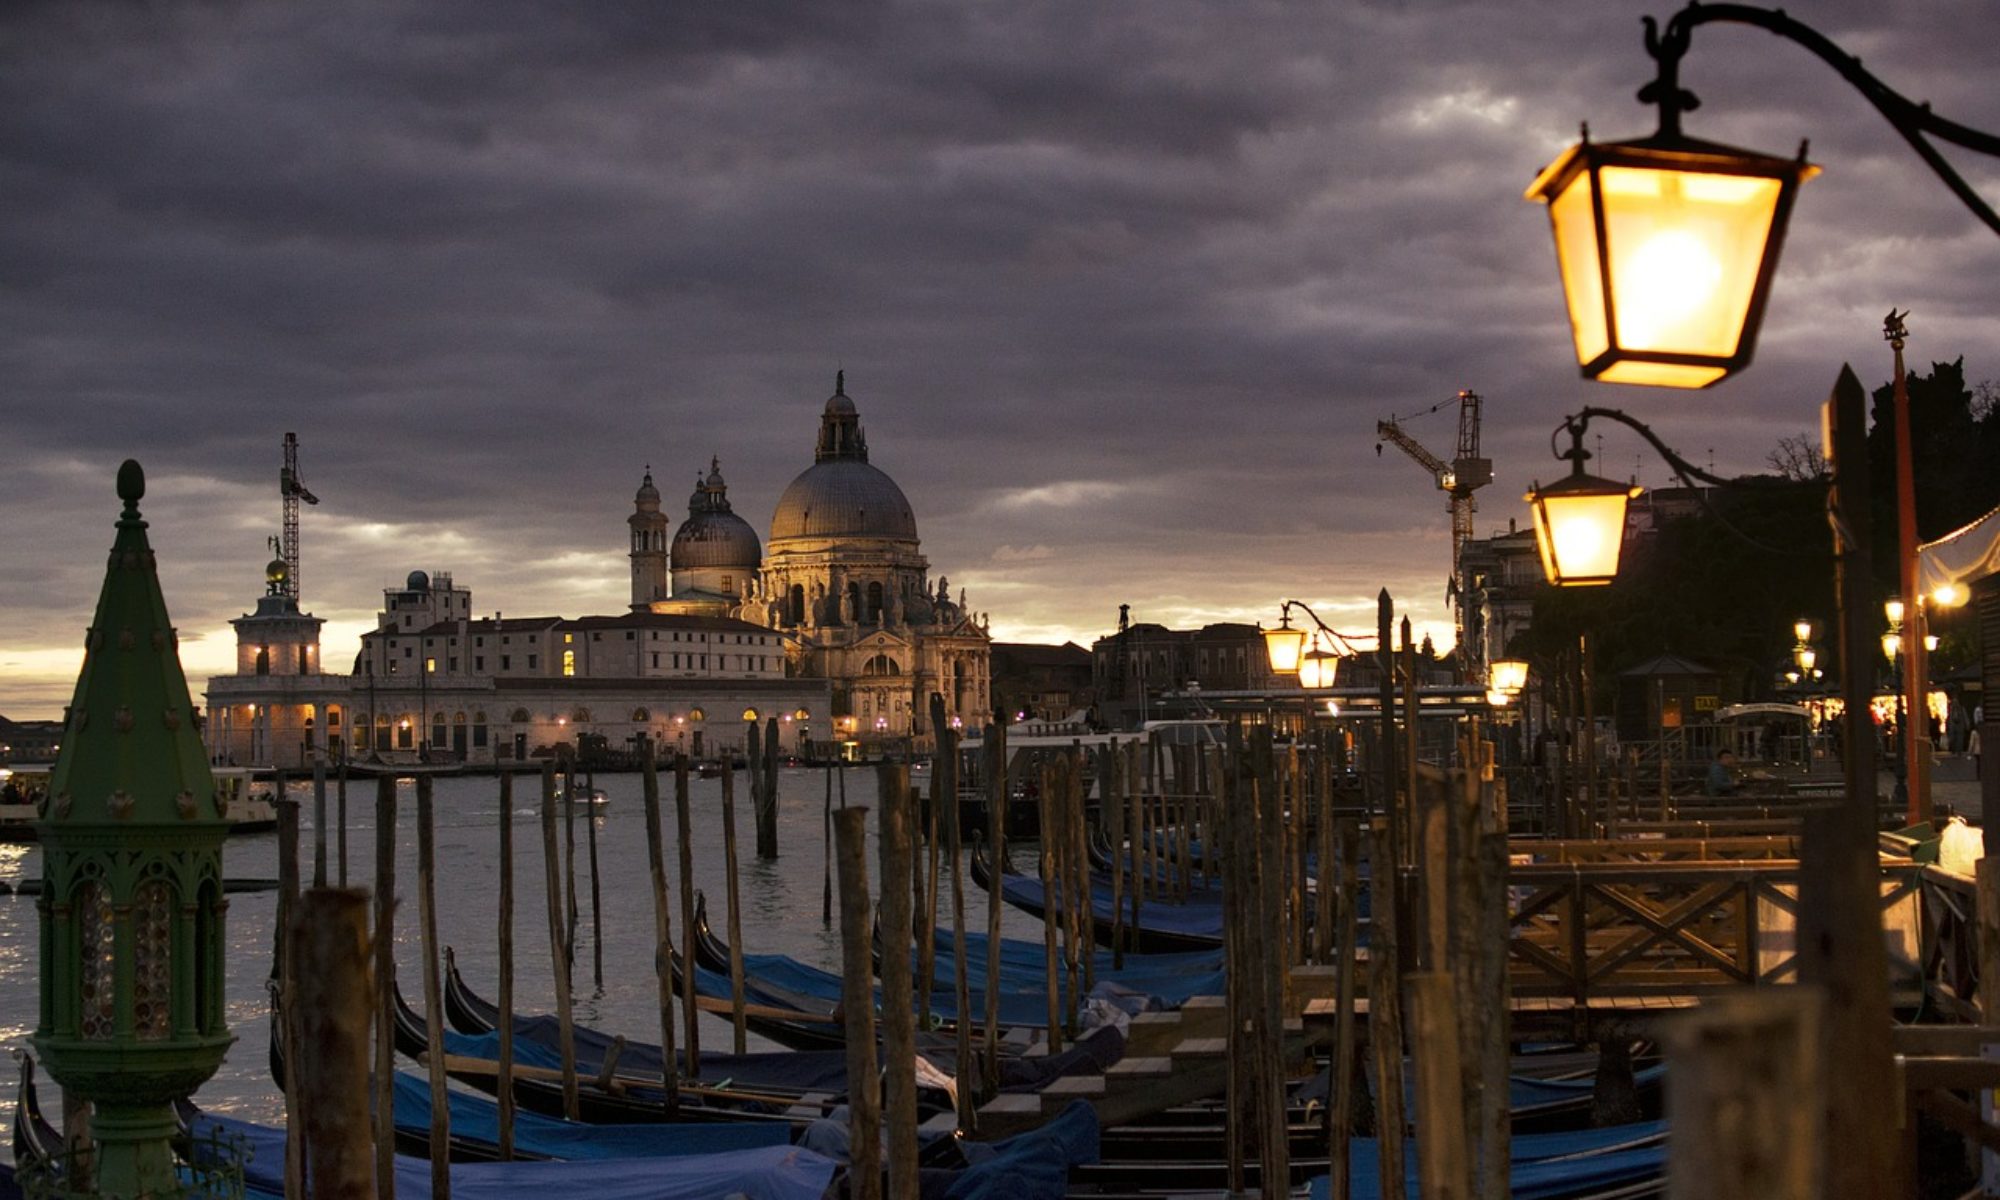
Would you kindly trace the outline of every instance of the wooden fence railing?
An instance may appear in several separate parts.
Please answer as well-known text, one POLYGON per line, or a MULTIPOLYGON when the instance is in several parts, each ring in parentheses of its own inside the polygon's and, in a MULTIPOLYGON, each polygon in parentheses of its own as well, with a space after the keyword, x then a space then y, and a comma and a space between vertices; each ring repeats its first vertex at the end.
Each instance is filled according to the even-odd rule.
MULTIPOLYGON (((1510 870, 1510 983, 1516 996, 1563 996, 1585 1006, 1594 998, 1697 995, 1726 988, 1795 981, 1799 866, 1793 858, 1737 861, 1567 862, 1517 864, 1510 870)), ((1881 878, 1884 933, 1899 983, 1916 984, 1929 961, 1925 931, 1924 866, 1886 861, 1881 878)))

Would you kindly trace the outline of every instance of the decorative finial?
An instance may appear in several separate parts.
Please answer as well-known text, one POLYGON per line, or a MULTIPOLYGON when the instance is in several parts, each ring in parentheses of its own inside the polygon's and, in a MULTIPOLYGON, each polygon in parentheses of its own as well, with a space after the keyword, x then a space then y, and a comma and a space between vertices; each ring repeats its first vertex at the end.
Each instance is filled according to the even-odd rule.
POLYGON ((844 395, 844 369, 839 369, 836 373, 836 395, 844 395))
POLYGON ((116 479, 117 494, 125 503, 127 515, 137 516, 137 504, 145 492, 145 479, 142 466, 134 459, 127 459, 120 466, 116 479))

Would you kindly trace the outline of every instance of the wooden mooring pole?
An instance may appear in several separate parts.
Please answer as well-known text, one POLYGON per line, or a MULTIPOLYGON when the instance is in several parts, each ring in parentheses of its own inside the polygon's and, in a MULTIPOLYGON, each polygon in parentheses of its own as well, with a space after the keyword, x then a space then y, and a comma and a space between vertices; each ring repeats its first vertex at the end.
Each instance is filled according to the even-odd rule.
POLYGON ((312 887, 323 888, 328 885, 328 801, 326 763, 323 755, 315 754, 312 763, 312 778, 314 803, 313 870, 312 887))
POLYGON ((298 1076, 295 1094, 302 1096, 312 1196, 317 1200, 372 1200, 375 1194, 369 1116, 370 1021, 372 1002, 368 956, 368 894, 361 890, 315 887, 302 896, 292 922, 290 941, 298 959, 298 1056, 287 1061, 288 1076, 298 1076))
POLYGON ((684 1075, 690 1079, 700 1079, 699 1053, 698 1000, 695 976, 695 940, 693 866, 690 802, 689 761, 685 754, 677 754, 675 762, 675 800, 677 825, 682 944, 682 993, 681 998, 685 1040, 684 1075))
POLYGON ((590 876, 590 905, 593 939, 593 980, 596 991, 600 996, 604 990, 602 900, 600 864, 598 849, 598 810, 593 772, 586 775, 585 804, 584 818, 587 836, 588 860, 590 876))
POLYGON ((664 1107, 670 1117, 678 1114, 678 1064, 673 1010, 672 925, 668 902, 656 747, 648 738, 641 744, 642 794, 655 927, 655 966, 662 1051, 664 1107))
MULTIPOLYGON (((731 1010, 734 1054, 743 1055, 747 1050, 744 955, 741 932, 740 904, 735 823, 734 766, 726 757, 722 767, 721 785, 726 885, 726 914, 730 951, 731 1010)), ((751 724, 753 762, 756 746, 756 726, 751 724)), ((752 776, 753 798, 758 791, 756 774, 752 776)))
POLYGON ((374 1105, 375 1186, 380 1200, 393 1200, 395 1193, 395 1135, 393 1097, 395 1055, 394 1034, 396 1015, 394 937, 397 807, 396 781, 392 775, 378 776, 375 812, 376 836, 373 937, 375 998, 374 1105))
POLYGON ((1416 1098, 1420 1189, 1425 1200, 1471 1200, 1470 1171, 1461 1086, 1459 1031, 1454 979, 1447 971, 1429 970, 1407 975, 1413 1021, 1412 1038, 1417 1076, 1416 1098))
POLYGON ((834 815, 843 951, 842 1005, 847 1059, 850 1161, 848 1189, 849 1200, 882 1200, 881 1119, 870 945, 872 930, 866 860, 866 808, 844 808, 834 815))
POLYGON ((1397 884, 1394 851, 1387 823, 1376 821, 1369 840, 1371 926, 1369 998, 1369 1034, 1376 1071, 1376 1103, 1381 1195, 1400 1196, 1406 1188, 1403 1143, 1405 1129, 1404 1068, 1398 953, 1397 884))
MULTIPOLYGON (((423 979, 430 1093, 430 1149, 432 1194, 440 1200, 449 1200, 451 1189, 449 1162, 450 1133, 443 1012, 435 890, 434 778, 428 774, 419 774, 416 780, 420 944, 423 955, 423 979)), ((511 1014, 502 1014, 502 1021, 511 1021, 511 1014)))
POLYGON ((575 1054, 571 986, 573 955, 565 940, 564 907, 555 812, 556 798, 552 764, 545 763, 541 779, 540 815, 545 867, 545 885, 551 957, 558 1017, 564 1115, 569 1120, 580 1120, 578 1085, 575 1054))
POLYGON ((988 947, 983 1038, 983 1090, 995 1090, 1000 1076, 998 1012, 1000 995, 1001 943, 1002 882, 1007 863, 1005 831, 1009 794, 1009 773, 1005 712, 998 712, 987 730, 989 827, 988 831, 989 881, 987 918, 988 947))
MULTIPOLYGON (((1824 1085, 1822 1034, 1825 995, 1819 988, 1803 985, 1723 993, 1659 1026, 1668 1062, 1666 1117, 1674 1136, 1670 1140, 1667 1194, 1671 1200, 1812 1200, 1835 1193, 1822 1191, 1826 1128, 1817 1101, 1824 1085)), ((1893 1100, 1876 1096, 1878 1117, 1890 1122, 1893 1100)))
MULTIPOLYGON (((1043 892, 1043 932, 1046 1021, 1051 1053, 1060 1052, 1062 1036, 1062 1013, 1060 993, 1061 969, 1058 942, 1058 922, 1061 915, 1055 859, 1054 821, 1052 815, 1054 784, 1052 764, 1045 760, 1038 764, 1038 783, 1037 812, 1041 833, 1039 838, 1038 869, 1043 892)), ((993 979, 989 975, 988 988, 993 990, 993 979)))
POLYGON ((279 1038, 287 1071, 284 1083, 286 1139, 284 1169, 285 1186, 289 1195, 302 1195, 304 1191, 306 1146, 304 1100, 297 1069, 301 1040, 297 999, 298 962, 291 935, 301 892, 299 865, 299 803, 284 796, 281 776, 274 803, 278 828, 279 868, 278 918, 275 925, 277 979, 275 983, 278 1018, 275 1035, 279 1038))
POLYGON ((919 1195, 917 1157, 917 1098, 915 1076, 915 1028, 911 981, 910 935, 913 924, 911 810, 907 765, 888 763, 878 766, 878 848, 882 874, 880 909, 883 944, 880 972, 882 995, 883 1050, 887 1080, 887 1194, 891 1200, 916 1200, 919 1195))
POLYGON ((967 956, 962 824, 958 793, 959 762, 957 730, 947 728, 942 697, 934 696, 931 703, 932 725, 938 732, 939 748, 933 770, 944 798, 943 820, 951 873, 956 1055, 960 1073, 957 1101, 960 1130, 974 1131, 976 1116, 976 1099, 979 1091, 977 1069, 972 1053, 968 964, 967 956))
POLYGON ((514 774, 503 770, 499 777, 500 799, 498 860, 499 885, 497 935, 499 1020, 498 1025, 498 1145, 500 1161, 512 1161, 514 1152, 515 1099, 513 1083, 514 1053, 513 1021, 514 1005, 514 855, 513 850, 514 774))

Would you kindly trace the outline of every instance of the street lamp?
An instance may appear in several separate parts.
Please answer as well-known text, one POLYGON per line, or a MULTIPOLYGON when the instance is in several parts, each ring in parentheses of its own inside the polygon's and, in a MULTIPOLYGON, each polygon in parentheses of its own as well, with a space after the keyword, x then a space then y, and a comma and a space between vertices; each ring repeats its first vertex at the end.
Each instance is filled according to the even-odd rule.
POLYGON ((1524 497, 1529 503, 1541 559, 1548 582, 1560 586, 1596 586, 1610 583, 1617 573, 1624 535, 1627 505, 1642 490, 1634 485, 1618 483, 1586 474, 1583 463, 1590 457, 1581 444, 1588 417, 1564 422, 1572 438, 1571 449, 1557 455, 1572 462, 1572 474, 1545 489, 1537 482, 1524 497))
POLYGON ((1306 630, 1292 628, 1289 624, 1290 601, 1281 606, 1281 623, 1277 628, 1262 631, 1266 642, 1268 659, 1272 670, 1277 673, 1288 674, 1299 670, 1305 643, 1308 635, 1306 630))
POLYGON ((1647 441, 1725 529, 1770 554, 1796 554, 1800 552, 1762 544, 1736 528, 1709 505, 1702 486, 1747 489, 1763 486, 1786 488, 1817 486, 1813 481, 1760 484, 1755 481, 1729 481, 1694 466, 1668 446, 1645 424, 1616 409, 1588 407, 1565 419, 1550 436, 1553 452, 1556 434, 1569 433, 1572 447, 1554 454, 1573 463, 1570 477, 1545 488, 1537 484, 1524 497, 1531 505, 1538 547, 1549 583, 1559 586, 1607 585, 1618 573, 1627 504, 1644 489, 1588 476, 1581 467, 1588 454, 1582 447, 1582 438, 1591 420, 1601 418, 1627 425, 1647 441))
POLYGON ((1717 21, 1758 26, 1807 48, 1853 83, 1969 209, 1998 234, 2000 219, 1945 161, 1929 137, 2000 157, 2000 138, 1958 125, 1894 92, 1823 35, 1781 12, 1737 4, 1689 5, 1660 27, 1647 17, 1645 46, 1659 73, 1637 96, 1659 108, 1659 129, 1651 138, 1595 144, 1586 136, 1540 173, 1525 195, 1547 205, 1581 374, 1598 381, 1689 388, 1707 388, 1750 363, 1797 186, 1818 172, 1804 157, 1782 158, 1688 138, 1681 130, 1681 114, 1698 107, 1697 97, 1679 86, 1679 66, 1695 27, 1717 21))
POLYGON ((1525 689, 1530 665, 1524 660, 1497 660, 1489 665, 1489 683, 1494 690, 1516 696, 1525 689))
POLYGON ((1343 652, 1355 653, 1353 642, 1372 635, 1344 635, 1327 626, 1308 604, 1296 600, 1283 600, 1281 604, 1280 627, 1264 631, 1271 670, 1281 674, 1297 673, 1302 687, 1310 689, 1333 687, 1339 659, 1343 652), (1313 621, 1314 630, 1294 629, 1289 624, 1289 615, 1294 607, 1302 611, 1313 621), (1309 653, 1303 649, 1310 635, 1313 648, 1309 653))
POLYGON ((1811 645, 1801 645, 1794 652, 1794 660, 1802 672, 1810 672, 1816 664, 1817 652, 1811 645))

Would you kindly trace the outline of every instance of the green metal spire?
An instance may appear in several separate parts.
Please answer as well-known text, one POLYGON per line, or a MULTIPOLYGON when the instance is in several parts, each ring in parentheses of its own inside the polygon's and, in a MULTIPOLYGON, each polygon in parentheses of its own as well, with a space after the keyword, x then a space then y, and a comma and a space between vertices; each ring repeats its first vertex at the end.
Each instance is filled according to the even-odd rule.
POLYGON ((169 620, 158 580, 156 560, 137 506, 145 491, 144 472, 135 460, 125 460, 118 473, 117 488, 124 505, 92 624, 86 635, 86 655, 70 708, 61 751, 53 770, 44 820, 55 825, 172 824, 222 821, 187 684, 177 653, 177 634, 169 620))
POLYGON ((226 829, 205 758, 138 502, 144 495, 143 471, 129 459, 118 471, 117 490, 124 503, 44 812, 36 826, 43 849, 44 885, 39 903, 41 1010, 33 1041, 50 1072, 69 1093, 93 1104, 92 1191, 107 1198, 181 1195, 171 1145, 177 1127, 172 1105, 214 1074, 231 1042, 224 1011, 221 845, 226 829))

